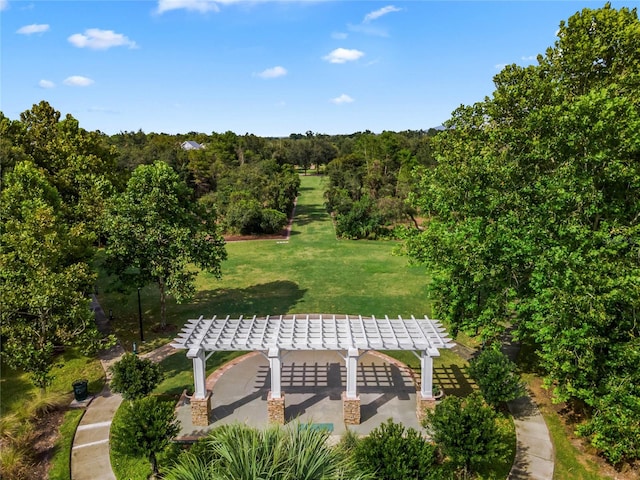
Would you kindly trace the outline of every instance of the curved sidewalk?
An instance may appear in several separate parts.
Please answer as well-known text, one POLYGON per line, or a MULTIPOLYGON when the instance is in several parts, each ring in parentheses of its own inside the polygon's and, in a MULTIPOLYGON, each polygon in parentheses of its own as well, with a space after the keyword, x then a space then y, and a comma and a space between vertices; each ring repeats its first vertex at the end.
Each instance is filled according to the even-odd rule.
MULTIPOLYGON (((555 455, 553 444, 545 421, 537 406, 531 396, 527 395, 507 403, 513 418, 516 432, 517 444, 514 462, 507 480, 549 480, 553 479, 555 455)), ((502 351, 514 362, 521 348, 518 344, 513 342, 509 332, 503 340, 502 351)))
MULTIPOLYGON (((109 440, 111 423, 114 415, 122 401, 122 396, 111 392, 109 386, 110 376, 109 367, 125 353, 121 346, 117 346, 111 349, 100 353, 99 358, 106 374, 107 380, 103 390, 90 401, 74 435, 70 462, 71 480, 116 480, 110 461, 110 445, 109 440)), ((108 331, 108 320, 101 307, 94 296, 92 306, 100 331, 108 331)), ((175 351, 170 345, 165 345, 142 356, 158 362, 175 351)))

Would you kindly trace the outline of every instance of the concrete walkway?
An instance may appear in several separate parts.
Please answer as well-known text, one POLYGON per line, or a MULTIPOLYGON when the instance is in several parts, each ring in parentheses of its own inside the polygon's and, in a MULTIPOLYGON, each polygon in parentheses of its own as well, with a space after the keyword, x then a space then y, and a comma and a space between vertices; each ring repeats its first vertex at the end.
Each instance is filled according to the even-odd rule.
MULTIPOLYGON (((110 448, 109 437, 112 418, 123 400, 121 395, 112 393, 109 388, 109 382, 111 378, 109 367, 118 360, 126 352, 118 345, 113 348, 100 353, 99 358, 106 374, 107 380, 105 386, 101 392, 88 400, 88 404, 74 436, 71 457, 71 480, 116 480, 110 461, 110 448)), ((102 333, 109 334, 109 321, 94 295, 92 305, 98 328, 102 333)), ((172 347, 166 345, 142 356, 158 362, 175 351, 172 347)))
MULTIPOLYGON (((552 441, 545 421, 536 404, 530 396, 525 396, 508 403, 509 410, 513 416, 517 440, 517 445, 514 463, 508 477, 509 480, 549 480, 553 479, 555 455, 552 441)), ((508 330, 504 336, 502 351, 514 362, 520 350, 520 345, 512 340, 511 334, 508 330)))

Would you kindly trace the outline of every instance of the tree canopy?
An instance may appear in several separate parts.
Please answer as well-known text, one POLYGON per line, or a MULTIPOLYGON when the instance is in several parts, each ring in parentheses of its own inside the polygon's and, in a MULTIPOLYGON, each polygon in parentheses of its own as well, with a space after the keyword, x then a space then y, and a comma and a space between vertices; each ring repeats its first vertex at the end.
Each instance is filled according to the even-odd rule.
MULTIPOLYGON (((438 314, 450 324, 453 331, 464 330, 491 338, 513 321, 516 335, 535 344, 557 400, 579 399, 591 407, 602 422, 606 416, 599 413, 614 407, 609 399, 612 391, 630 400, 638 397, 639 371, 637 367, 640 331, 637 315, 640 301, 640 25, 635 8, 615 10, 609 5, 597 10, 585 9, 560 24, 557 41, 532 67, 508 66, 494 78, 496 88, 492 96, 471 106, 460 106, 434 143, 437 166, 423 172, 413 202, 427 219, 423 231, 407 244, 410 256, 433 267, 435 272, 433 288, 438 314)), ((627 401, 625 416, 616 418, 620 428, 640 423, 638 401, 627 401)), ((602 450, 602 432, 594 423, 590 435, 602 450)))
POLYGON ((105 230, 108 236, 106 251, 108 258, 107 267, 129 287, 140 287, 154 281, 160 288, 161 326, 166 326, 166 294, 173 295, 179 303, 194 294, 194 280, 197 272, 189 266, 194 265, 219 277, 221 263, 226 257, 224 242, 217 229, 215 211, 194 199, 192 191, 171 167, 163 162, 157 162, 152 165, 139 165, 133 173, 124 192, 112 197, 105 220, 105 230))
POLYGON ((77 345, 85 350, 97 347, 100 337, 95 327, 87 295, 92 288, 95 277, 87 262, 90 257, 93 236, 79 226, 70 226, 63 218, 63 202, 56 188, 49 184, 44 173, 29 161, 21 161, 5 176, 0 205, 0 303, 0 333, 3 339, 2 354, 9 365, 29 372, 37 386, 44 388, 50 383, 52 359, 55 347, 77 345))

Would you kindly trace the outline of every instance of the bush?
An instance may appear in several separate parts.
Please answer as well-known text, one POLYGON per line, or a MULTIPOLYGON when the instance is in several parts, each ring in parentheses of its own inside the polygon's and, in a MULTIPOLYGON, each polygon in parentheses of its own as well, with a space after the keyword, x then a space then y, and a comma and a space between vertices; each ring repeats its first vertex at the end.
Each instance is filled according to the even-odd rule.
POLYGON ((141 398, 151 393, 160 382, 163 376, 160 366, 150 360, 141 358, 132 353, 128 353, 123 356, 121 360, 115 363, 110 369, 113 374, 110 386, 112 391, 122 394, 123 398, 127 400, 133 400, 141 398))
POLYGON ((407 480, 412 479, 419 480, 433 478, 442 478, 438 469, 434 468, 437 463, 437 447, 421 436, 419 432, 411 428, 406 429, 400 424, 396 424, 390 419, 371 432, 369 436, 359 441, 356 445, 354 452, 356 462, 365 469, 374 473, 379 480, 407 480))
POLYGON ((496 412, 485 403, 479 392, 474 392, 465 399, 453 396, 448 397, 435 407, 434 411, 428 411, 424 423, 425 427, 438 447, 454 466, 462 469, 464 473, 476 471, 479 465, 498 460, 507 452, 508 447, 503 441, 498 424, 498 418, 496 412))
POLYGON ((496 348, 490 348, 483 351, 475 358, 470 361, 468 369, 469 375, 478 385, 487 403, 495 407, 502 402, 507 402, 523 396, 525 393, 524 385, 520 379, 517 370, 517 366, 506 357, 501 351, 496 348))
POLYGON ((112 424, 111 439, 114 450, 124 455, 143 456, 149 459, 153 473, 158 474, 156 455, 166 448, 179 431, 179 424, 175 417, 175 411, 173 402, 162 402, 158 397, 152 396, 136 400, 129 403, 123 403, 121 407, 123 410, 116 421, 112 424))
POLYGON ((609 392, 597 400, 593 415, 586 423, 578 428, 578 434, 589 437, 591 444, 600 451, 605 458, 614 465, 619 465, 624 462, 631 462, 640 457, 640 388, 635 384, 617 379, 619 383, 608 382, 609 392))
POLYGON ((367 196, 351 204, 351 209, 345 213, 338 213, 336 217, 336 232, 338 236, 351 239, 374 238, 381 227, 382 219, 374 202, 367 196))
POLYGON ((181 455, 177 463, 170 468, 165 477, 168 480, 200 479, 295 480, 303 479, 312 480, 363 480, 371 478, 359 472, 342 451, 327 445, 328 431, 320 429, 306 428, 304 424, 294 422, 286 427, 273 425, 261 430, 238 423, 220 426, 211 431, 204 443, 199 442, 192 450, 181 455), (208 453, 202 450, 203 445, 207 447, 208 453))
POLYGON ((279 211, 272 209, 265 209, 261 211, 260 229, 262 233, 270 234, 279 232, 287 225, 288 221, 288 217, 283 213, 279 211))

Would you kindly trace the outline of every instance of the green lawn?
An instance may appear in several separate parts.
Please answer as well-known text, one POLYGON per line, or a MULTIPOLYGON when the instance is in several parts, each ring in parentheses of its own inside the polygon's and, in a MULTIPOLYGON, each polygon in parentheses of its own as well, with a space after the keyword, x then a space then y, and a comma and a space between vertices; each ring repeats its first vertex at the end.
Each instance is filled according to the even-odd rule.
MULTIPOLYGON (((150 350, 174 336, 176 328, 181 328, 188 318, 234 315, 275 315, 291 313, 323 313, 402 316, 422 316, 431 312, 426 290, 429 279, 425 268, 409 266, 407 258, 393 255, 397 242, 385 241, 353 241, 336 239, 332 222, 323 205, 324 176, 301 176, 302 182, 295 220, 289 241, 265 240, 227 243, 228 259, 222 265, 223 278, 219 281, 206 273, 200 273, 197 279, 197 294, 191 302, 179 305, 171 301, 168 305, 168 321, 174 327, 167 332, 158 332, 159 310, 157 289, 152 284, 141 290, 145 340, 142 351, 150 350)), ((124 294, 107 291, 109 279, 102 275, 99 280, 99 299, 106 313, 113 312, 115 332, 128 350, 132 343, 139 340, 137 293, 124 294)))
MULTIPOLYGON (((66 395, 71 403, 73 390, 72 383, 78 379, 85 379, 89 380, 88 388, 90 393, 95 393, 101 391, 105 380, 105 375, 99 360, 83 356, 77 349, 69 349, 56 357, 52 370, 53 378, 52 384, 47 390, 47 395, 66 395)), ((20 371, 16 371, 3 364, 0 382, 0 412, 3 416, 14 412, 21 413, 26 411, 30 399, 39 397, 39 389, 32 384, 28 374, 20 371)))

